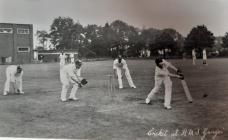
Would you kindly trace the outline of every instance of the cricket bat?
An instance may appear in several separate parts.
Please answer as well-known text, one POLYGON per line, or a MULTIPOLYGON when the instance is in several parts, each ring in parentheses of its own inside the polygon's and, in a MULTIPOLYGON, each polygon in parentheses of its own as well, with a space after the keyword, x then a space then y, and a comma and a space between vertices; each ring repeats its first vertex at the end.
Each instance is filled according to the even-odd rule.
POLYGON ((193 101, 193 99, 190 93, 189 89, 185 80, 181 80, 182 85, 186 96, 188 101, 190 102, 188 103, 192 103, 193 101))

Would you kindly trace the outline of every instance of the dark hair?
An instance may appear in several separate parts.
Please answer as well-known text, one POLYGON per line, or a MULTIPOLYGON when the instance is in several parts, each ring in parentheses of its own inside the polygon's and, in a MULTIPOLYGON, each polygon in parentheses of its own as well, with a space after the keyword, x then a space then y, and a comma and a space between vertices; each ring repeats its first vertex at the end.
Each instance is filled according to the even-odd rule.
POLYGON ((122 55, 118 55, 118 63, 121 63, 122 61, 122 55))
POLYGON ((17 72, 19 72, 19 74, 22 70, 21 66, 17 66, 17 72))
POLYGON ((76 60, 75 63, 75 65, 77 65, 81 66, 82 64, 83 63, 79 60, 76 60))
POLYGON ((162 59, 161 58, 157 58, 156 57, 155 62, 158 67, 159 63, 161 63, 162 61, 162 59))

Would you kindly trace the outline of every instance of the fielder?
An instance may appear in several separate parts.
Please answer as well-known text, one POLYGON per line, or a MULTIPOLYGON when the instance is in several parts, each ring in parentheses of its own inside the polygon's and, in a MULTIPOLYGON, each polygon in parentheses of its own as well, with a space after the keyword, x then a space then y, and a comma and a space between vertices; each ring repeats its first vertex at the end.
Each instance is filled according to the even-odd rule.
POLYGON ((85 84, 81 82, 84 81, 86 81, 85 85, 87 82, 87 81, 81 77, 81 70, 82 62, 80 60, 76 60, 74 64, 70 64, 63 66, 62 70, 60 72, 60 78, 62 85, 61 97, 61 101, 65 102, 66 100, 67 102, 67 97, 66 97, 68 89, 73 85, 73 87, 70 94, 69 99, 69 100, 73 100, 75 101, 79 99, 76 96, 77 91, 79 87, 83 87, 81 86, 85 84))
POLYGON ((162 84, 163 83, 164 83, 165 89, 165 98, 164 105, 165 109, 171 109, 171 102, 172 86, 172 82, 170 78, 171 77, 179 78, 181 79, 184 77, 179 75, 173 74, 171 74, 168 70, 169 67, 176 71, 178 73, 181 71, 175 67, 170 63, 166 61, 165 60, 160 58, 156 58, 155 61, 156 65, 155 72, 155 83, 154 87, 148 95, 145 101, 147 105, 148 104, 149 104, 154 95, 154 94, 158 92, 162 84))
POLYGON ((25 94, 24 93, 22 89, 22 81, 23 71, 21 67, 22 66, 11 65, 7 67, 6 70, 6 80, 5 84, 4 91, 3 95, 7 95, 9 93, 11 81, 13 84, 14 88, 14 92, 21 94, 25 94))
POLYGON ((192 50, 192 55, 193 65, 196 65, 196 56, 195 49, 192 50))
POLYGON ((207 65, 207 58, 206 49, 203 49, 203 64, 207 65))
POLYGON ((76 62, 74 60, 74 54, 71 53, 70 56, 70 62, 72 63, 76 62))
POLYGON ((119 87, 119 89, 122 89, 123 88, 123 84, 122 80, 123 74, 121 73, 124 73, 131 88, 136 88, 136 87, 133 82, 131 76, 126 62, 122 57, 120 54, 117 59, 114 60, 113 65, 114 75, 117 75, 119 87))

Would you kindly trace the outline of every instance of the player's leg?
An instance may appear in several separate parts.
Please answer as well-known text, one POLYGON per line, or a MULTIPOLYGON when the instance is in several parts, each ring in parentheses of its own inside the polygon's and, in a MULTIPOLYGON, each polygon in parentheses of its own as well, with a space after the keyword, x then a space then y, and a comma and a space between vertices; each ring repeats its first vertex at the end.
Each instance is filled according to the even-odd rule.
POLYGON ((146 99, 146 103, 149 104, 151 99, 154 97, 155 93, 157 93, 159 90, 163 81, 163 79, 159 78, 155 78, 155 84, 153 89, 151 90, 146 99))
POLYGON ((20 77, 16 77, 15 88, 16 88, 16 92, 22 94, 24 94, 22 86, 22 76, 18 76, 20 77))
POLYGON ((69 86, 69 84, 62 84, 61 98, 61 101, 67 101, 67 97, 66 97, 69 86))
POLYGON ((18 86, 19 92, 20 94, 24 94, 23 89, 23 88, 22 84, 23 86, 22 79, 21 77, 18 81, 18 86))
POLYGON ((69 86, 69 81, 66 74, 62 73, 61 75, 60 73, 60 79, 62 84, 61 99, 63 101, 67 101, 67 98, 66 97, 69 86))
POLYGON ((78 99, 76 96, 76 95, 78 88, 78 84, 74 84, 72 89, 70 95, 69 99, 75 100, 79 100, 78 99))
POLYGON ((60 69, 62 69, 65 64, 65 60, 60 60, 60 69))
POLYGON ((6 79, 4 87, 4 91, 3 95, 7 95, 10 89, 10 84, 11 78, 10 73, 6 68, 6 79))
POLYGON ((119 87, 121 90, 123 88, 122 75, 121 70, 119 69, 116 70, 117 74, 117 75, 119 87))
POLYGON ((165 99, 164 103, 164 107, 167 109, 171 109, 171 102, 172 88, 172 82, 170 78, 171 77, 167 77, 164 81, 165 87, 165 97, 164 101, 165 99))
POLYGON ((196 59, 195 56, 194 58, 193 56, 193 65, 196 65, 196 61, 195 63, 196 59))
POLYGON ((129 69, 125 69, 125 75, 130 86, 130 87, 135 88, 136 88, 135 84, 134 84, 130 74, 129 69))

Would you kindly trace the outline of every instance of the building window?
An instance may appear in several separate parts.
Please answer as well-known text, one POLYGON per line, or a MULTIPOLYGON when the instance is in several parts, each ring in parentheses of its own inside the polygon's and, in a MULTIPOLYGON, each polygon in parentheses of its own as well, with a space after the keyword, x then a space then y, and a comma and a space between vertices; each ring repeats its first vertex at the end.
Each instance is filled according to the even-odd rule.
POLYGON ((29 29, 19 28, 17 30, 17 34, 29 34, 29 29))
POLYGON ((11 28, 0 28, 0 33, 13 33, 13 29, 11 28))
POLYGON ((30 52, 30 48, 28 47, 18 47, 18 52, 30 52))

